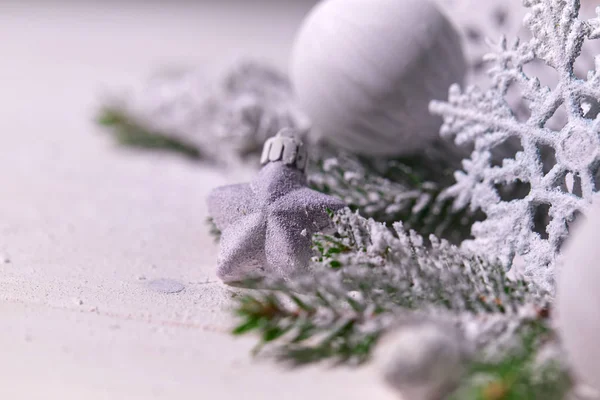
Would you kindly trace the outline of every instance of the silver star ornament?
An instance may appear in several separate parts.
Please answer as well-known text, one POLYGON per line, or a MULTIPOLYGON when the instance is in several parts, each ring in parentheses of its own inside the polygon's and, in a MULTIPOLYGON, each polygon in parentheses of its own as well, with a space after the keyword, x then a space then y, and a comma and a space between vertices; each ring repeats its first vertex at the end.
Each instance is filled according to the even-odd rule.
POLYGON ((328 210, 336 211, 346 206, 340 200, 308 188, 304 171, 306 166, 307 156, 304 146, 296 137, 293 130, 287 129, 265 142, 261 160, 262 168, 252 183, 220 187, 213 190, 208 197, 208 211, 217 227, 221 232, 220 250, 217 261, 217 276, 226 283, 239 283, 253 277, 270 275, 287 279, 306 271, 312 254, 312 235, 330 226, 331 222, 328 210))

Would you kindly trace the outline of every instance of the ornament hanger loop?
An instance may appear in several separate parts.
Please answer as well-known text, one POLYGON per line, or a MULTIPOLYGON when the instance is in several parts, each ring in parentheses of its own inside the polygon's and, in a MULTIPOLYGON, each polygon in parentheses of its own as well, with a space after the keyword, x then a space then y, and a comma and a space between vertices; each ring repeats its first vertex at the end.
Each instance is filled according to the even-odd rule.
POLYGON ((276 136, 267 140, 264 145, 260 161, 263 166, 271 162, 281 161, 286 165, 294 167, 301 171, 305 171, 307 163, 307 152, 302 141, 298 137, 298 133, 293 129, 289 128, 285 128, 278 132, 276 136))

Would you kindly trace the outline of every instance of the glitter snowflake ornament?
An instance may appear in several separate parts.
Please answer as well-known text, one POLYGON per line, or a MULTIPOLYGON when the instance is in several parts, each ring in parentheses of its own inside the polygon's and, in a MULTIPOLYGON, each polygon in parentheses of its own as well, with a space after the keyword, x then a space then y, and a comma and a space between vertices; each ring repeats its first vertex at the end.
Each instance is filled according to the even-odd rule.
POLYGON ((330 212, 344 208, 345 204, 334 198, 308 188, 304 171, 307 163, 307 153, 303 145, 296 137, 296 131, 284 128, 277 136, 266 141, 261 158, 262 168, 254 181, 248 184, 239 184, 217 188, 208 197, 209 212, 218 228, 222 231, 217 275, 226 283, 238 283, 250 278, 267 275, 275 277, 288 278, 306 271, 312 254, 311 244, 312 235, 328 227, 331 223, 330 212))
POLYGON ((456 206, 483 210, 488 218, 472 227, 474 239, 464 244, 480 253, 493 256, 508 268, 514 266, 517 259, 522 262, 525 274, 538 288, 552 292, 555 267, 561 246, 568 233, 569 223, 580 213, 584 213, 597 194, 596 180, 600 164, 600 119, 598 115, 600 95, 600 56, 596 57, 596 70, 589 72, 585 80, 575 75, 574 68, 585 40, 600 38, 600 7, 596 19, 584 21, 579 18, 580 0, 524 0, 524 6, 531 8, 524 21, 532 33, 531 40, 509 46, 505 38, 501 42, 499 52, 486 57, 494 65, 490 71, 493 86, 484 91, 472 86, 462 93, 456 85, 451 88, 448 103, 433 102, 430 107, 433 113, 444 116, 442 135, 454 137, 457 144, 474 146, 471 157, 463 162, 464 171, 456 172, 457 183, 447 192, 456 198, 456 206), (558 75, 558 84, 553 88, 542 85, 537 77, 528 76, 526 66, 541 60, 558 75), (505 158, 500 166, 493 162, 492 154, 501 145, 510 141, 519 142, 520 148, 513 157, 505 158), (528 105, 530 115, 522 116, 515 112, 506 100, 507 94, 516 89, 528 105), (523 198, 503 198, 504 189, 517 185, 522 188, 523 198), (556 128, 552 118, 562 113, 567 123, 556 128))

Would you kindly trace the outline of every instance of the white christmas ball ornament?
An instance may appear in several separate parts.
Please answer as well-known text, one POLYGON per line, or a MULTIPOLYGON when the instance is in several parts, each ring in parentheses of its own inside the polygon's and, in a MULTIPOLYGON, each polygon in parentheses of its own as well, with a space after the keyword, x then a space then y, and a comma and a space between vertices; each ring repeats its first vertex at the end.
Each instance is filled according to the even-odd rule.
POLYGON ((466 362, 470 356, 470 351, 461 333, 453 326, 431 322, 420 322, 401 327, 385 336, 381 344, 376 351, 375 357, 382 371, 385 382, 399 393, 403 399, 422 400, 440 400, 448 395, 455 388, 463 374, 466 362))
POLYGON ((425 148, 430 140, 438 136, 442 120, 429 114, 428 105, 431 100, 447 98, 449 86, 454 83, 462 83, 467 67, 458 32, 431 0, 325 0, 316 6, 306 18, 296 38, 291 65, 291 79, 301 107, 312 121, 314 134, 344 149, 367 155, 397 155, 408 154, 425 148))
POLYGON ((597 203, 588 215, 586 220, 578 225, 564 253, 564 263, 558 275, 556 304, 557 324, 567 355, 568 360, 573 369, 576 376, 586 384, 600 391, 600 248, 597 234, 600 223, 600 203, 597 203))

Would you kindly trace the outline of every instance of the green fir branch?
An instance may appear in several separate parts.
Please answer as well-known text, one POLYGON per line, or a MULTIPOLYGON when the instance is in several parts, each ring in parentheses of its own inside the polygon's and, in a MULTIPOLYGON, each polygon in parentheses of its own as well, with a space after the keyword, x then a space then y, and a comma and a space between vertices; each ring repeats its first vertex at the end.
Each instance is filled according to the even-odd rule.
POLYGON ((324 321, 317 321, 321 317, 325 317, 318 309, 332 305, 325 296, 316 295, 303 299, 296 293, 283 291, 279 292, 263 291, 255 295, 247 295, 240 298, 235 311, 242 321, 232 332, 237 335, 256 332, 261 337, 256 349, 278 342, 271 350, 277 359, 296 365, 300 365, 334 358, 337 362, 360 363, 366 361, 383 330, 376 330, 369 332, 356 329, 364 322, 374 318, 373 313, 354 304, 346 299, 348 308, 343 310, 336 310, 324 321))
MULTIPOLYGON (((454 183, 452 171, 459 166, 459 157, 439 157, 440 150, 434 154, 425 151, 421 154, 390 159, 380 159, 343 154, 326 148, 322 150, 309 172, 309 183, 313 189, 340 198, 354 211, 358 211, 364 216, 380 222, 390 222, 402 221, 406 229, 414 230, 427 239, 432 234, 456 244, 469 237, 472 224, 476 221, 483 219, 483 214, 467 209, 455 209, 453 199, 446 196, 444 191, 454 183)), ((437 147, 443 147, 438 142, 437 147)))
POLYGON ((476 361, 471 364, 461 386, 453 394, 449 400, 520 400, 524 399, 541 400, 562 400, 573 387, 573 382, 564 365, 558 360, 554 358, 542 361, 538 360, 539 354, 543 347, 556 340, 553 332, 546 320, 532 322, 520 331, 521 343, 509 351, 500 359, 493 361, 476 361))
POLYGON ((220 240, 221 236, 221 232, 216 225, 212 217, 207 217, 206 222, 209 227, 209 234, 213 237, 214 241, 218 243, 220 240))
POLYGON ((204 158, 199 149, 193 145, 166 133, 150 130, 137 123, 122 111, 113 107, 106 107, 100 110, 97 119, 98 124, 107 128, 109 133, 113 135, 119 144, 124 146, 156 151, 162 151, 169 152, 183 156, 188 159, 195 160, 200 160, 204 158))
POLYGON ((360 217, 347 211, 333 217, 338 231, 330 235, 321 234, 314 237, 314 247, 318 253, 312 264, 312 273, 289 281, 266 278, 250 286, 260 290, 249 293, 240 299, 234 308, 241 321, 234 332, 238 334, 259 334, 258 348, 268 347, 282 360, 297 364, 330 359, 337 362, 360 363, 367 360, 379 337, 401 321, 412 318, 439 318, 458 321, 466 315, 474 316, 488 314, 500 315, 509 323, 514 322, 517 327, 529 323, 530 318, 521 316, 520 309, 537 299, 529 290, 525 282, 509 280, 501 268, 464 252, 446 242, 433 240, 430 247, 424 247, 422 238, 415 233, 406 233, 396 224, 394 233, 381 224, 360 217))

